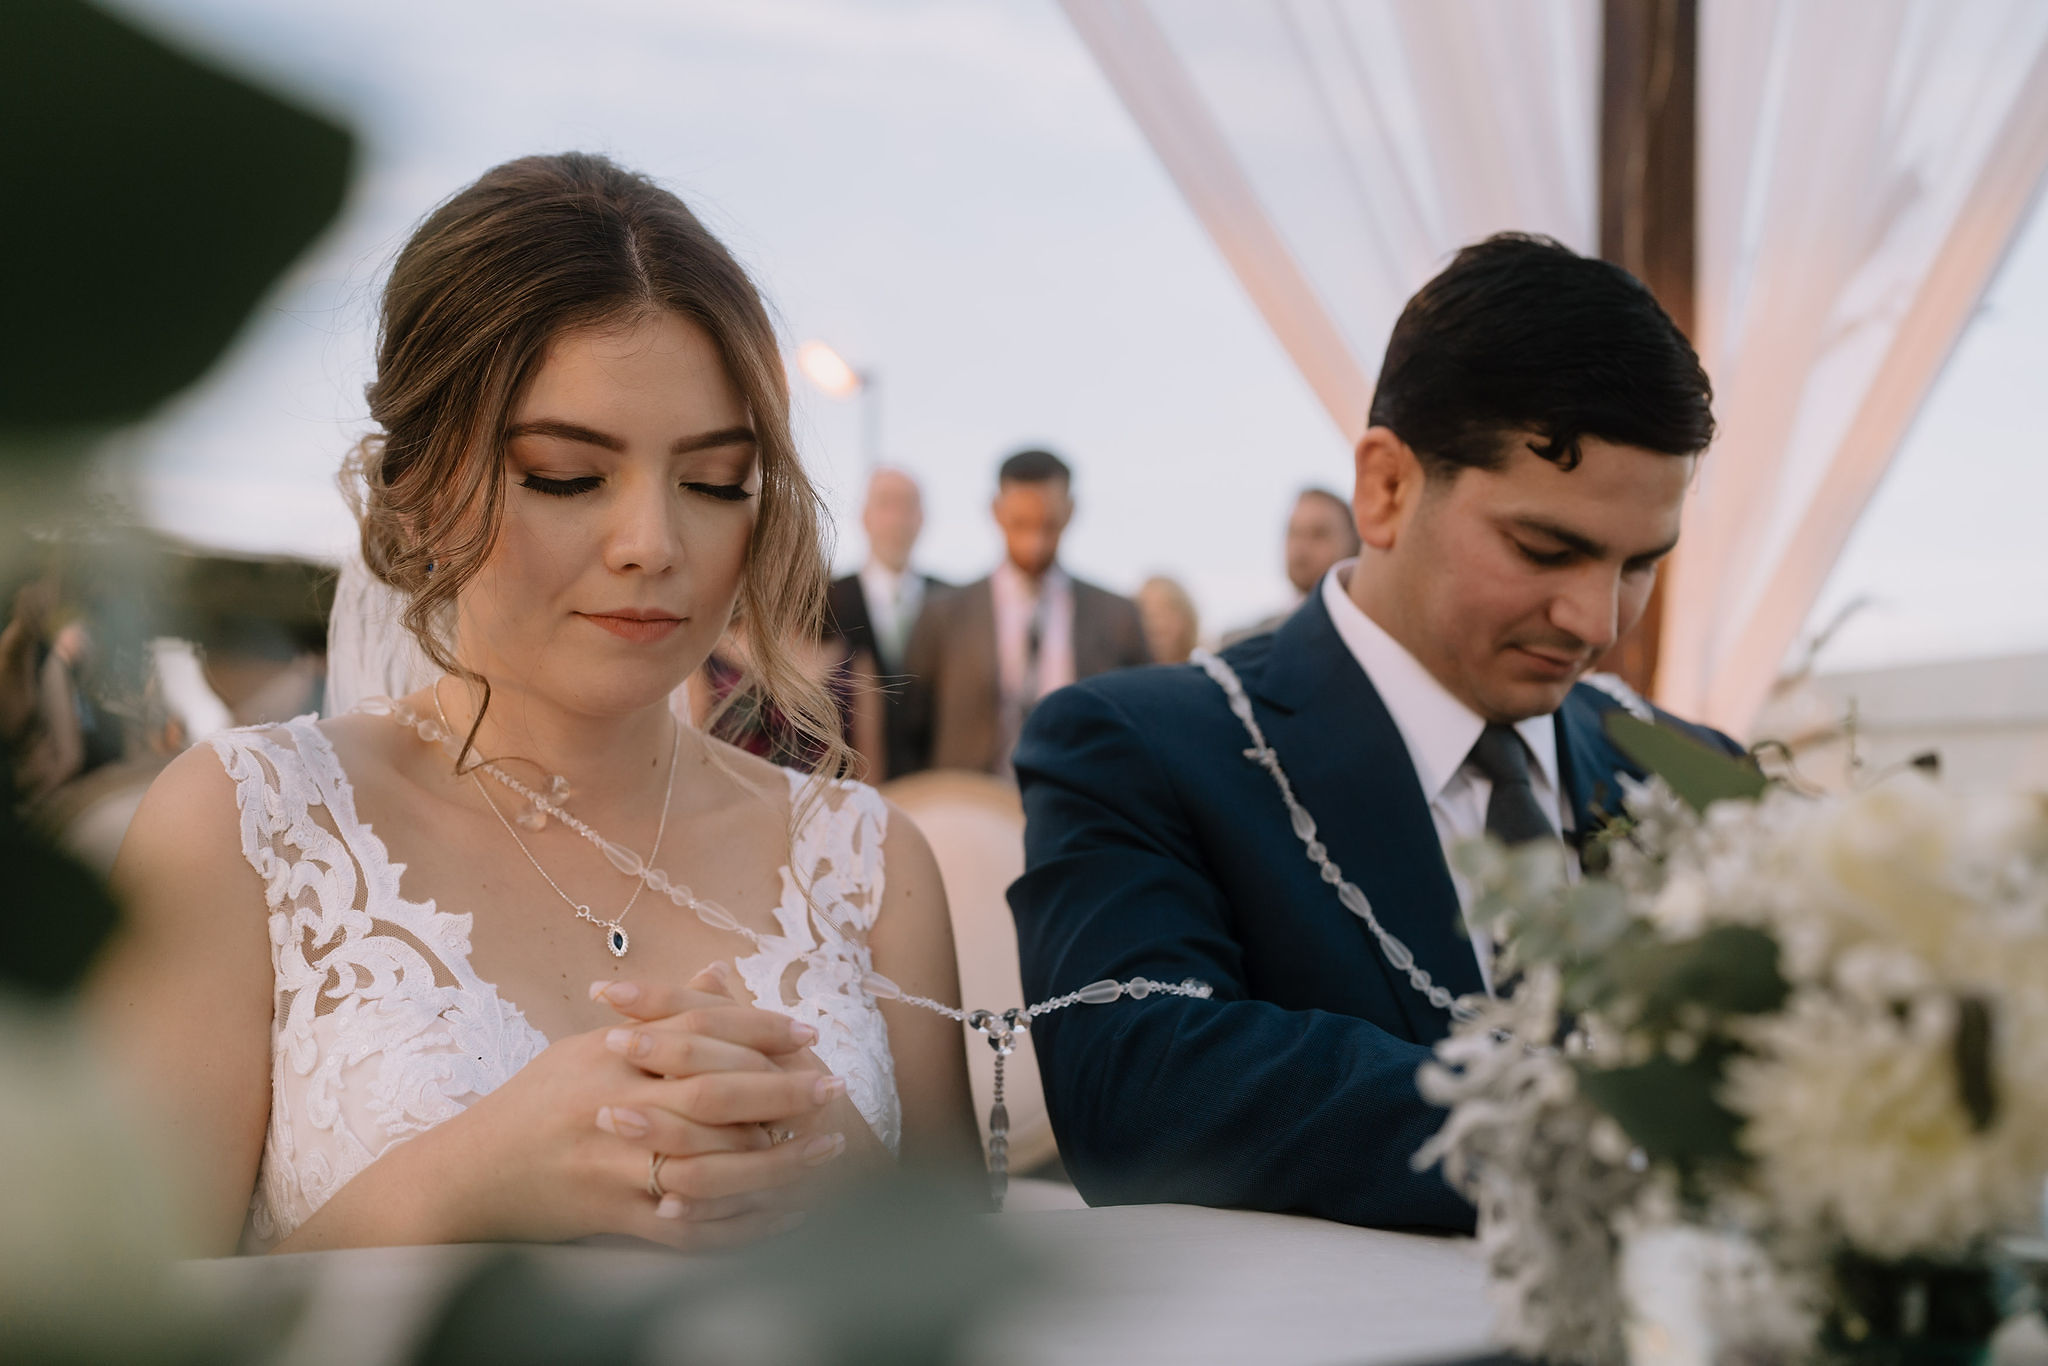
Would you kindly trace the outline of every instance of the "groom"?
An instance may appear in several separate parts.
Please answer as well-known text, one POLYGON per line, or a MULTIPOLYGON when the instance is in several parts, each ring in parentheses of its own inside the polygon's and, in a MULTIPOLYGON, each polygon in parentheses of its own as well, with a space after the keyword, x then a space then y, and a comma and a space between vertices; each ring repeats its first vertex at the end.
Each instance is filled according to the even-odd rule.
POLYGON ((1415 1074, 1451 1022, 1426 985, 1460 996, 1490 989, 1491 945, 1466 931, 1447 849, 1489 831, 1509 841, 1580 838, 1618 803, 1617 773, 1641 776, 1605 739, 1601 717, 1633 696, 1578 680, 1639 616, 1678 533, 1683 498, 1713 431, 1709 383, 1685 337, 1635 278, 1543 239, 1504 234, 1465 249, 1409 302, 1394 328, 1355 463, 1360 558, 1335 567, 1284 624, 1223 654, 1329 861, 1359 889, 1395 946, 1381 944, 1326 881, 1218 680, 1193 664, 1104 675, 1058 692, 1036 708, 1015 759, 1027 816, 1027 872, 1010 888, 1028 1000, 1038 1000, 1102 978, 1202 979, 1214 1000, 1154 999, 1065 1009, 1033 1025, 1047 1103, 1068 1171, 1089 1203, 1183 1202, 1297 1212, 1373 1226, 1471 1229, 1474 1211, 1433 1172, 1412 1171, 1410 1157, 1444 1118, 1418 1095, 1415 1074), (1421 987, 1389 960, 1405 948, 1429 981, 1421 987))

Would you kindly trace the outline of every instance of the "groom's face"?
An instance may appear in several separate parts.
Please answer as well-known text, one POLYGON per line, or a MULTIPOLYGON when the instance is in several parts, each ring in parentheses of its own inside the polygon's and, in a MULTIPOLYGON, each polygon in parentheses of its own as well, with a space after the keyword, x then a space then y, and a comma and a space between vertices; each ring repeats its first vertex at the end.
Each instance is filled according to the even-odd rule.
POLYGON ((1677 542, 1683 500, 1696 460, 1584 438, 1580 465, 1568 471, 1536 455, 1517 439, 1502 467, 1425 476, 1389 556, 1403 604, 1405 645, 1461 700, 1487 719, 1510 722, 1556 710, 1576 680, 1642 615, 1660 563, 1677 542))

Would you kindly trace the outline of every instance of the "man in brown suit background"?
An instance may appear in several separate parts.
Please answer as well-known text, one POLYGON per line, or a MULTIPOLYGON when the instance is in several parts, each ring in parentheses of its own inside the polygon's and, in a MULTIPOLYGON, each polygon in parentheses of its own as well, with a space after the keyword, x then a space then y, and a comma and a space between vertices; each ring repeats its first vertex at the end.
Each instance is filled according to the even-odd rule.
POLYGON ((1109 670, 1151 662, 1138 611, 1131 600, 1068 576, 1057 562, 1060 539, 1073 514, 1070 469, 1048 450, 1020 450, 1002 463, 992 512, 1004 538, 1005 559, 988 577, 928 600, 907 646, 904 672, 911 676, 905 709, 905 726, 929 768, 975 770, 1009 776, 1009 759, 1024 720, 1038 699, 1062 686, 1109 670))

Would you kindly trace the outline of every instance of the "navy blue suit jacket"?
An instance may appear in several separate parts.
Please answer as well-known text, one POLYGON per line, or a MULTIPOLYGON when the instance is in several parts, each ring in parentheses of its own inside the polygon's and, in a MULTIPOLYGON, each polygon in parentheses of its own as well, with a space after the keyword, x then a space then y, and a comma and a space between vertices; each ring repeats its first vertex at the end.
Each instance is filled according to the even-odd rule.
MULTIPOLYGON (((1014 758, 1027 816, 1027 871, 1010 889, 1027 1000, 1040 1000, 1103 978, 1202 979, 1215 989, 1209 1002, 1166 997, 1063 1009, 1033 1026, 1049 1112, 1069 1174, 1091 1205, 1166 1201, 1296 1212, 1372 1226, 1471 1229, 1474 1211, 1433 1172, 1414 1172, 1409 1159, 1444 1118, 1419 1096, 1414 1076, 1450 1024, 1391 965, 1307 859, 1271 777, 1244 755, 1250 741, 1215 682, 1193 665, 1111 672, 1055 693, 1036 707, 1014 758)), ((1434 979, 1457 996, 1483 987, 1427 802, 1393 720, 1315 594, 1277 630, 1225 651, 1330 856, 1434 979)), ((1583 832, 1619 804, 1615 773, 1643 776, 1607 742, 1600 718, 1619 704, 1604 692, 1580 684, 1557 713, 1560 778, 1583 832)), ((1725 736, 1683 727, 1733 751, 1725 736)))

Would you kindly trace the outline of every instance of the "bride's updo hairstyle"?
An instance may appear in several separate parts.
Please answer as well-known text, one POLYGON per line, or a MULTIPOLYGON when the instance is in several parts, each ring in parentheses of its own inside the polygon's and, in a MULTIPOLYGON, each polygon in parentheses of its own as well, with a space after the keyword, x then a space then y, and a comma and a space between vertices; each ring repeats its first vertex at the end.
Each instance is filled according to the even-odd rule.
POLYGON ((751 696, 778 709, 836 774, 848 761, 833 703, 797 660, 818 629, 827 575, 821 503, 798 458, 791 435, 787 379, 772 323, 747 273, 674 194, 596 154, 522 157, 494 168, 429 214, 400 251, 383 294, 375 379, 365 390, 376 431, 361 442, 344 471, 344 485, 359 513, 363 557, 370 571, 407 598, 403 621, 431 661, 452 675, 482 681, 453 656, 453 604, 490 555, 501 522, 505 485, 503 436, 523 388, 538 371, 550 342, 564 332, 670 312, 694 322, 712 338, 750 415, 761 462, 760 502, 737 608, 749 626, 748 674, 727 702, 751 696))

